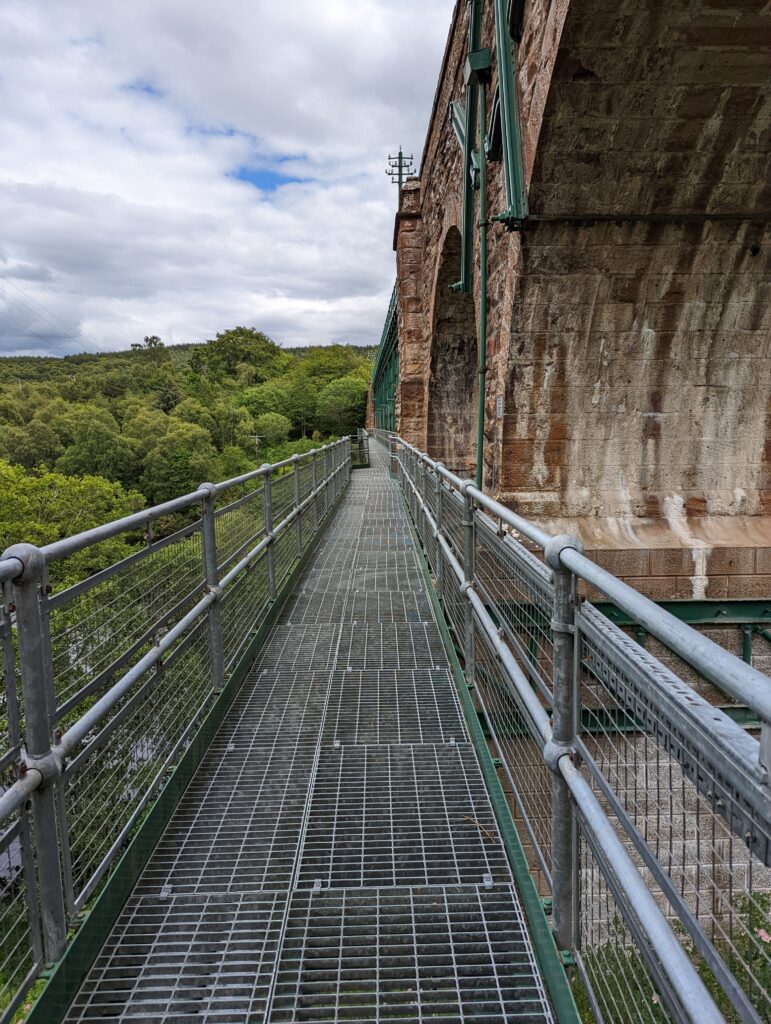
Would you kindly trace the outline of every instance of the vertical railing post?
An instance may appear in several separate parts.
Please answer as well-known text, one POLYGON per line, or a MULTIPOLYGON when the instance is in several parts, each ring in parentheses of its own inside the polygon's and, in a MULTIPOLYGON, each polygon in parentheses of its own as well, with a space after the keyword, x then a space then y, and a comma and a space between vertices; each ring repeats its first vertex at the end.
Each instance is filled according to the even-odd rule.
POLYGON ((5 557, 17 558, 24 566, 22 574, 14 580, 14 598, 24 710, 26 770, 38 770, 43 780, 32 796, 36 862, 43 931, 44 953, 46 964, 52 964, 62 956, 66 943, 66 918, 56 816, 55 783, 60 774, 61 765, 51 750, 50 694, 54 693, 47 619, 44 615, 41 603, 47 575, 44 555, 36 546, 20 543, 7 550, 5 557))
POLYGON ((319 499, 317 494, 316 496, 317 484, 316 449, 310 451, 311 477, 311 484, 312 504, 314 516, 314 534, 317 529, 320 521, 319 514, 319 499))
POLYGON ((263 478, 263 491, 264 525, 267 542, 267 552, 268 596, 273 601, 276 596, 274 539, 272 515, 272 499, 271 468, 267 463, 261 467, 265 472, 263 478))
POLYGON ((211 656, 212 674, 212 689, 219 691, 224 686, 224 650, 221 615, 221 602, 222 594, 219 584, 219 571, 216 540, 216 527, 215 506, 217 491, 214 484, 205 481, 198 489, 206 492, 202 505, 202 541, 204 572, 207 587, 216 597, 208 609, 208 626, 211 656))
POLYGON ((299 455, 296 454, 292 457, 293 461, 293 493, 294 507, 296 515, 295 520, 295 530, 296 554, 298 559, 302 558, 303 549, 302 526, 302 519, 300 511, 301 498, 300 487, 300 464, 301 460, 299 455))
POLYGON ((475 674, 473 612, 471 603, 466 593, 468 587, 473 587, 475 566, 474 513, 473 499, 468 492, 468 486, 472 485, 474 481, 464 481, 461 488, 464 504, 463 533, 464 611, 464 651, 465 669, 468 683, 473 686, 475 674))
POLYGON ((442 480, 441 473, 442 463, 436 463, 435 496, 435 517, 437 534, 436 543, 436 563, 435 572, 437 589, 440 601, 444 601, 443 581, 444 577, 443 562, 443 551, 438 539, 442 533, 443 526, 442 505, 442 480))
POLYGON ((576 853, 573 802, 567 785, 559 769, 559 762, 563 756, 572 756, 575 742, 576 687, 574 672, 576 581, 574 575, 562 565, 560 555, 567 548, 583 551, 580 541, 567 535, 559 535, 548 541, 545 550, 545 559, 553 574, 554 598, 551 627, 553 636, 552 703, 552 736, 545 751, 545 757, 552 774, 552 928, 558 949, 571 949, 574 936, 574 872, 576 853))

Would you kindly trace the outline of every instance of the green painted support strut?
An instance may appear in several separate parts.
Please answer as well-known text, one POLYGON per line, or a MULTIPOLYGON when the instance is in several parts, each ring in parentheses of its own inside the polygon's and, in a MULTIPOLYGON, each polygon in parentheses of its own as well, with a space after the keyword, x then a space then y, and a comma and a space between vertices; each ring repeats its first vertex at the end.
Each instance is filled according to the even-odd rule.
POLYGON ((476 155, 479 173, 479 193, 478 222, 480 246, 480 286, 479 309, 477 426, 475 483, 479 489, 483 490, 484 464, 484 443, 486 378, 487 301, 487 178, 486 133, 487 111, 486 107, 487 85, 491 77, 491 64, 489 50, 485 48, 470 52, 466 61, 465 78, 467 85, 478 89, 479 114, 479 147, 476 155))
POLYGON ((499 96, 501 119, 501 136, 506 198, 506 209, 493 219, 503 221, 510 228, 521 227, 528 214, 528 201, 525 187, 518 105, 517 101, 513 46, 506 0, 494 0, 497 61, 499 82, 499 96))
MULTIPOLYGON (((461 273, 459 291, 470 292, 472 288, 473 274, 474 212, 475 201, 473 176, 474 172, 472 155, 476 134, 478 85, 472 81, 466 83, 465 98, 465 123, 463 127, 463 199, 461 232, 462 238, 461 273)), ((481 0, 471 0, 470 5, 468 43, 468 49, 470 53, 479 49, 481 36, 481 0)))

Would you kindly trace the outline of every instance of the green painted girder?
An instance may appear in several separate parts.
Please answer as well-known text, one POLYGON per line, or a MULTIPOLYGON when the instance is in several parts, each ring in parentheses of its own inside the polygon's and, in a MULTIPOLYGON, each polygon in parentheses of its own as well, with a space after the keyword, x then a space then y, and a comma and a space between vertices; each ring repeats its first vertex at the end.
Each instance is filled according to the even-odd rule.
MULTIPOLYGON (((730 600, 710 599, 698 600, 678 599, 674 600, 656 602, 659 606, 682 621, 692 625, 706 625, 726 623, 732 624, 771 625, 771 600, 730 600)), ((627 626, 636 624, 632 619, 610 602, 592 602, 597 608, 617 625, 627 626)))
POLYGON ((375 425, 378 429, 395 430, 395 402, 399 373, 398 332, 398 315, 396 285, 394 286, 373 370, 373 398, 375 425))
POLYGON ((512 37, 512 14, 516 7, 510 0, 494 0, 497 60, 498 70, 498 96, 501 124, 501 137, 506 200, 506 209, 492 218, 501 221, 510 229, 520 228, 528 215, 528 201, 525 187, 518 102, 516 92, 514 41, 512 37))

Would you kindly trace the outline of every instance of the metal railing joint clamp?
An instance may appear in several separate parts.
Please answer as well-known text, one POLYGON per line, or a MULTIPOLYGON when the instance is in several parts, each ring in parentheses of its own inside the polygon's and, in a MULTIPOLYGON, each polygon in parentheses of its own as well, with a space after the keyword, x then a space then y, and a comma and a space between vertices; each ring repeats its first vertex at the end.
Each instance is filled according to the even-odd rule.
POLYGON ((544 761, 552 773, 559 774, 559 763, 563 757, 567 756, 572 759, 574 752, 574 748, 571 744, 554 740, 553 738, 549 738, 545 744, 543 750, 543 755, 544 761))
POLYGON ((550 627, 552 632, 572 635, 576 635, 576 628, 573 624, 554 619, 550 619, 550 627))
POLYGON ((57 779, 61 776, 63 769, 63 761, 54 751, 50 751, 46 754, 39 757, 35 757, 27 756, 22 763, 25 773, 32 771, 37 771, 40 775, 42 780, 38 788, 44 788, 51 782, 57 779))
POLYGON ((564 550, 571 549, 583 554, 584 548, 582 543, 579 539, 568 534, 560 534, 549 539, 544 548, 544 556, 546 564, 553 570, 562 571, 563 567, 561 563, 561 555, 564 550))

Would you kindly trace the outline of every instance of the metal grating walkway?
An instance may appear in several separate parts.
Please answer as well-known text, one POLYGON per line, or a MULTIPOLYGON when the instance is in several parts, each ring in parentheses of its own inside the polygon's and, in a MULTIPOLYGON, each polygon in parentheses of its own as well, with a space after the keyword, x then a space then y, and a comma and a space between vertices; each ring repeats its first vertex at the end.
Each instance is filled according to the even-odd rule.
POLYGON ((236 699, 66 1017, 66 1022, 188 1022, 198 1024, 359 1021, 446 1022, 553 1021, 484 783, 465 725, 396 484, 389 480, 380 446, 372 445, 373 468, 355 472, 346 497, 236 699))

